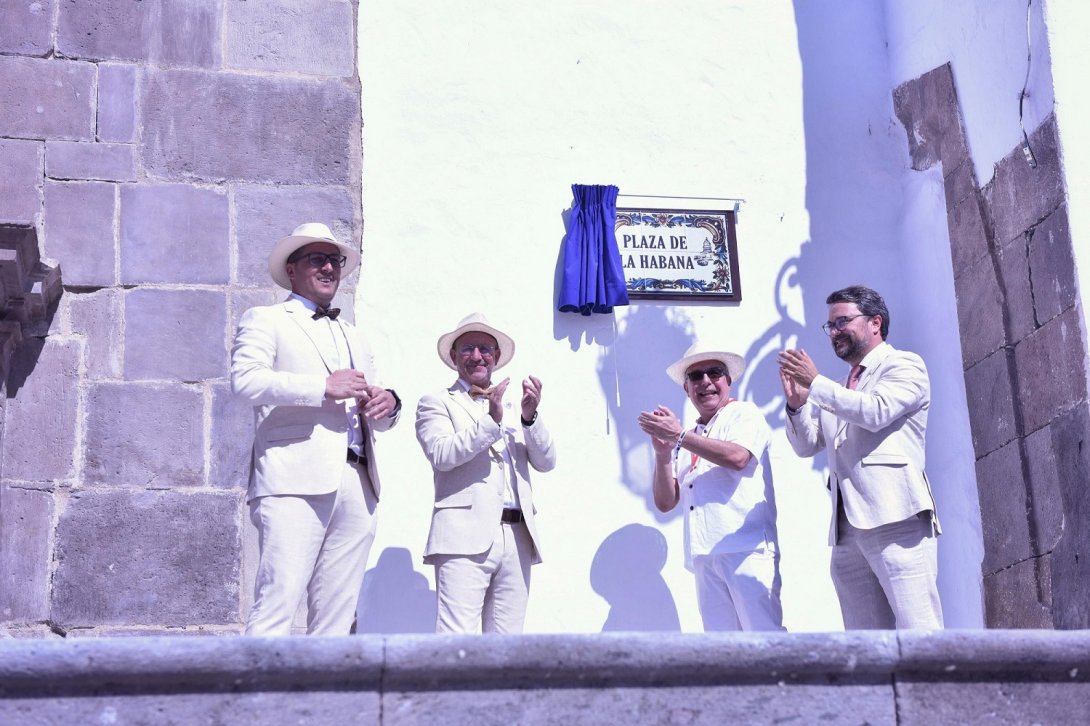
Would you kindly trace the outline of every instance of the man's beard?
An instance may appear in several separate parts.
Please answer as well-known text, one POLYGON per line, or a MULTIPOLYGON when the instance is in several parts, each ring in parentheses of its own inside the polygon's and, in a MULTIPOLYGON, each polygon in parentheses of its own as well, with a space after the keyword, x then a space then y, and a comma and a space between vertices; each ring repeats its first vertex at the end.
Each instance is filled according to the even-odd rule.
POLYGON ((864 351, 864 345, 863 341, 855 338, 849 334, 832 339, 832 344, 834 349, 834 353, 842 360, 849 361, 857 356, 864 351))

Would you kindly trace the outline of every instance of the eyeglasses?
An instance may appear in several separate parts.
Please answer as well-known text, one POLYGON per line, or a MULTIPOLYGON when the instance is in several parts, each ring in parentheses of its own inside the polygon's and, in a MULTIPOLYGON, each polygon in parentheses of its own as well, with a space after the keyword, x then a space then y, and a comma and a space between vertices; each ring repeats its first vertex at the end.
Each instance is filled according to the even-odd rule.
POLYGON ((726 375, 726 370, 722 367, 713 367, 706 369, 699 369, 688 371, 686 374, 687 379, 691 382, 697 383, 702 381, 705 375, 712 381, 717 381, 726 375))
POLYGON ((458 352, 463 356, 470 356, 476 349, 482 357, 493 357, 498 350, 496 346, 485 344, 464 344, 457 347, 458 352))
POLYGON ((344 255, 333 253, 328 254, 317 252, 312 252, 300 255, 290 262, 298 262, 304 260, 312 267, 320 268, 325 266, 327 262, 336 268, 344 268, 348 258, 344 255))
POLYGON ((834 329, 837 331, 843 331, 851 321, 859 317, 871 317, 864 314, 857 314, 859 315, 845 316, 840 316, 831 321, 827 322, 820 327, 826 334, 831 336, 834 329))

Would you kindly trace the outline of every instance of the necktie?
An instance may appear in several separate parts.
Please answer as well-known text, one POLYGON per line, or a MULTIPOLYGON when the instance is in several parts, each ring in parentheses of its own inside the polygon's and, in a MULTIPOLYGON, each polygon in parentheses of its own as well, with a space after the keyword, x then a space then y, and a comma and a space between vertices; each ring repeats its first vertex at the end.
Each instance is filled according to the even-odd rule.
POLYGON ((316 310, 311 319, 317 320, 323 317, 327 317, 331 320, 336 320, 340 312, 340 308, 329 308, 327 309, 319 306, 316 310))
POLYGON ((865 367, 861 365, 855 365, 850 371, 847 383, 847 388, 853 390, 857 388, 861 375, 865 367))

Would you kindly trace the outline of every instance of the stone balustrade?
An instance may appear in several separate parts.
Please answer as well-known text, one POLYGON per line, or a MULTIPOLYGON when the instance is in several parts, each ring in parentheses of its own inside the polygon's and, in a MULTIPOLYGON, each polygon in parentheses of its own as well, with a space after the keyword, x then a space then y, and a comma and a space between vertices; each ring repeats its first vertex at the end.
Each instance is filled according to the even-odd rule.
POLYGON ((0 723, 243 723, 489 724, 816 723, 1085 723, 1090 721, 1090 633, 1083 631, 947 631, 780 634, 645 634, 481 636, 390 635, 329 638, 156 637, 61 640, 0 640, 0 723))

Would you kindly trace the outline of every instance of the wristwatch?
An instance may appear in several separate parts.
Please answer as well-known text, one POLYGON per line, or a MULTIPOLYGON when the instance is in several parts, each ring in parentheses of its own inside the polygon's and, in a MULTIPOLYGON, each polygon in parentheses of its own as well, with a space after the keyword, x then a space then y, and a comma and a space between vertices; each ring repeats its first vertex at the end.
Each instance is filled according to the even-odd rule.
POLYGON ((389 415, 389 417, 393 417, 397 416, 400 411, 402 407, 402 402, 396 392, 392 389, 385 389, 392 395, 395 401, 395 405, 393 409, 389 415))

